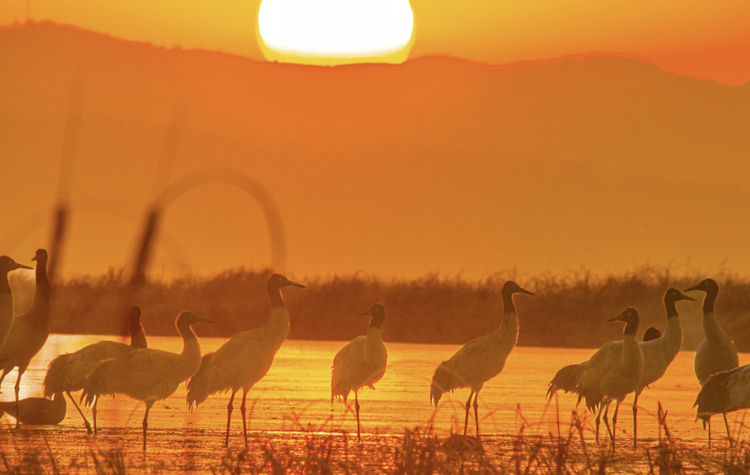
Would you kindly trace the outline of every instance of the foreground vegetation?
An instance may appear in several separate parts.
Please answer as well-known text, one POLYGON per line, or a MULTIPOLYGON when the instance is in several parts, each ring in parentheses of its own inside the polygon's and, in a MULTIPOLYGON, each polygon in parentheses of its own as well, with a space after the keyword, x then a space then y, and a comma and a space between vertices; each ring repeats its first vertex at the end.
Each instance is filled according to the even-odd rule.
MULTIPOLYGON (((516 299, 521 327, 518 345, 549 347, 596 347, 621 336, 621 327, 604 322, 628 306, 636 307, 641 313, 641 330, 652 325, 664 329, 666 317, 661 298, 668 287, 684 289, 709 276, 700 274, 678 275, 665 268, 644 267, 633 272, 607 276, 595 276, 585 271, 554 276, 522 277, 505 272, 477 281, 433 275, 414 280, 383 280, 363 274, 307 279, 294 276, 308 288, 285 291, 291 322, 290 339, 347 340, 362 332, 364 322, 355 317, 377 300, 385 304, 387 317, 383 330, 385 340, 395 342, 461 344, 495 329, 502 309, 501 288, 506 279, 512 279, 536 293, 536 297, 521 296, 516 299)), ((270 308, 266 290, 266 279, 271 272, 234 269, 209 278, 198 277, 178 279, 168 282, 148 282, 131 292, 122 273, 114 271, 99 277, 83 277, 60 282, 55 287, 51 332, 56 333, 89 334, 121 334, 124 330, 124 308, 136 303, 144 310, 143 324, 149 335, 175 335, 173 321, 178 312, 186 308, 217 323, 198 330, 202 336, 227 337, 239 331, 265 324, 270 308)), ((734 340, 739 351, 750 352, 750 326, 745 324, 750 318, 750 278, 736 275, 710 275, 720 283, 720 293, 716 303, 716 313, 721 325, 734 340)), ((685 337, 683 349, 694 349, 703 337, 700 304, 704 293, 693 292, 696 303, 679 303, 685 337)), ((13 273, 12 277, 17 313, 30 306, 34 283, 13 273)))

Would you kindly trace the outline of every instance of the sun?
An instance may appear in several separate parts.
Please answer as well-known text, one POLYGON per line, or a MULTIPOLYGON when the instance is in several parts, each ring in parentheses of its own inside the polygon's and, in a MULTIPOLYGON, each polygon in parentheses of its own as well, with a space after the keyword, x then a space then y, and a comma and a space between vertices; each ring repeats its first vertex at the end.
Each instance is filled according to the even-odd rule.
POLYGON ((413 40, 414 24, 413 12, 408 0, 262 0, 258 14, 258 25, 259 43, 266 58, 271 61, 324 65, 370 62, 400 63, 406 59, 413 40))

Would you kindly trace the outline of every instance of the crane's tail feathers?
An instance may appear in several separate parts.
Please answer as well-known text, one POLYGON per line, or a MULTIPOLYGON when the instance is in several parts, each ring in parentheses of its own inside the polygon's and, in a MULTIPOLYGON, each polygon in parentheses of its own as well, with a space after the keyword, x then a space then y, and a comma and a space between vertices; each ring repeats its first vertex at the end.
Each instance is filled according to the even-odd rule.
POLYGON ((65 391, 67 369, 68 363, 68 359, 66 354, 59 356, 52 360, 48 366, 43 383, 44 389, 44 396, 48 398, 57 392, 65 391))
POLYGON ((430 397, 431 403, 437 406, 442 394, 447 392, 451 394, 455 389, 469 386, 468 382, 451 369, 443 362, 436 370, 433 376, 431 384, 430 397))
POLYGON ((119 374, 115 371, 110 370, 116 360, 108 360, 97 366, 86 378, 82 394, 79 402, 85 402, 86 407, 91 407, 98 397, 102 395, 113 394, 116 392, 117 384, 120 378, 119 374))
POLYGON ((715 374, 708 379, 699 392, 693 407, 697 406, 697 411, 696 418, 702 419, 705 428, 711 416, 716 414, 729 412, 739 408, 732 404, 731 397, 732 379, 737 373, 737 369, 728 371, 715 374))
POLYGON ((559 370, 549 384, 547 394, 547 398, 550 399, 558 390, 562 390, 567 393, 570 392, 578 393, 578 387, 582 379, 587 362, 583 363, 570 365, 566 366, 559 370))
POLYGON ((202 357, 200 366, 197 372, 190 379, 187 386, 188 390, 186 398, 187 402, 190 407, 195 407, 207 399, 209 395, 213 394, 220 391, 225 391, 229 389, 228 387, 219 386, 214 375, 212 366, 214 353, 208 353, 202 357))

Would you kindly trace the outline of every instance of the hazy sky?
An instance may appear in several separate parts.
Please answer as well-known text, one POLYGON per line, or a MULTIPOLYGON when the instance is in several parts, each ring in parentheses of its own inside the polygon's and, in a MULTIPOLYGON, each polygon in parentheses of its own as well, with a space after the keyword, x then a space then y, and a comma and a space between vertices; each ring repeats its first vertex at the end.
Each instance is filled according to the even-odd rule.
MULTIPOLYGON (((411 0, 416 25, 412 57, 431 55, 458 57, 491 64, 500 64, 551 59, 566 55, 601 53, 626 55, 646 60, 666 70, 734 85, 750 81, 750 36, 747 32, 750 4, 747 0, 656 2, 641 0, 613 0, 606 2, 587 0, 556 1, 552 0, 521 1, 473 0, 411 0)), ((161 46, 220 51, 260 60, 264 58, 256 38, 259 0, 192 1, 92 0, 4 0, 0 12, 0 25, 22 22, 29 16, 35 20, 47 20, 76 26, 124 39, 146 42, 161 46)))

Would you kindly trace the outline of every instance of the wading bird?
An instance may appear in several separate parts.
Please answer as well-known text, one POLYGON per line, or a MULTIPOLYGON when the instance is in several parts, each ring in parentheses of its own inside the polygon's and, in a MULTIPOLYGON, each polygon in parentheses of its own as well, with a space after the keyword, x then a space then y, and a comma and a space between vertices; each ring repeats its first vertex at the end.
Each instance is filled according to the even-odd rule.
POLYGON ((247 394, 254 384, 264 377, 270 368, 276 353, 286 339, 289 328, 289 316, 280 291, 284 287, 291 286, 304 288, 304 286, 293 282, 279 274, 272 274, 268 280, 267 288, 272 306, 271 317, 265 326, 235 334, 216 351, 203 356, 198 372, 192 377, 188 384, 187 402, 191 408, 201 403, 211 394, 231 390, 231 396, 227 408, 227 428, 225 445, 228 446, 231 419, 234 397, 239 389, 244 389, 241 407, 245 443, 247 447, 246 416, 246 400, 247 394))
MULTIPOLYGON (((165 399, 174 393, 180 383, 188 379, 198 370, 201 360, 201 352, 198 340, 191 326, 197 323, 210 321, 199 317, 189 311, 182 311, 176 319, 176 327, 183 340, 183 351, 179 354, 153 349, 139 349, 131 351, 116 359, 108 360, 99 365, 87 376, 81 399, 86 401, 86 405, 90 406, 102 395, 124 394, 144 402, 146 407, 143 423, 143 451, 146 452, 146 440, 149 411, 156 401, 165 399)), ((93 412, 94 423, 96 427, 96 413, 93 412)))
POLYGON ((464 435, 466 435, 472 396, 474 397, 474 409, 477 432, 479 438, 478 401, 478 393, 482 388, 484 383, 501 372, 508 356, 516 344, 518 333, 518 322, 513 297, 514 293, 534 294, 522 288, 512 281, 507 281, 502 288, 502 295, 504 311, 502 317, 497 320, 500 327, 497 331, 470 341, 448 360, 441 363, 433 375, 430 394, 432 403, 437 407, 439 400, 444 392, 452 392, 456 389, 467 387, 471 388, 470 394, 465 406, 465 420, 464 435))
POLYGON ((610 349, 612 343, 606 345, 596 352, 586 364, 577 391, 586 401, 587 408, 592 412, 597 411, 597 415, 595 420, 597 440, 601 415, 604 408, 604 421, 612 441, 612 449, 615 450, 616 438, 616 423, 619 406, 628 394, 637 390, 644 371, 644 357, 641 348, 636 339, 636 334, 639 323, 639 314, 634 308, 628 308, 620 315, 607 321, 621 321, 626 323, 620 351, 614 351, 610 349), (616 408, 612 420, 611 431, 608 420, 608 410, 612 400, 616 400, 616 408))
MULTIPOLYGON (((18 405, 21 379, 31 360, 44 345, 49 335, 50 303, 50 287, 46 270, 48 255, 46 250, 38 249, 33 260, 37 260, 36 273, 36 284, 34 300, 31 309, 24 314, 14 319, 3 346, 0 352, 0 365, 3 371, 0 381, 0 386, 8 373, 14 368, 18 367, 18 374, 15 386, 15 400, 18 405)), ((19 427, 18 419, 15 428, 19 427)), ((17 408, 16 413, 21 412, 17 408)))
POLYGON ((0 256, 0 348, 2 348, 5 339, 10 329, 13 320, 14 312, 14 307, 12 294, 8 279, 9 273, 18 269, 33 269, 30 267, 17 263, 11 258, 7 256, 0 256))
POLYGON ((331 391, 331 401, 332 405, 335 398, 342 398, 345 404, 350 391, 354 391, 358 434, 358 441, 361 437, 358 395, 359 388, 367 386, 374 390, 374 384, 382 378, 386 370, 387 360, 387 351, 381 336, 381 327, 385 318, 385 310, 382 304, 376 303, 366 312, 359 316, 372 316, 367 334, 358 336, 342 348, 334 357, 332 374, 331 391))
MULTIPOLYGON (((643 374, 635 393, 633 406, 634 444, 637 444, 637 403, 639 395, 646 387, 660 379, 679 352, 682 342, 682 329, 675 303, 679 300, 694 300, 686 296, 676 289, 670 288, 664 295, 663 300, 667 314, 667 327, 664 335, 647 341, 644 335, 644 341, 639 344, 643 354, 643 374)), ((588 362, 566 366, 559 371, 550 383, 547 394, 549 398, 559 389, 569 392, 577 392, 581 401, 582 395, 578 392, 581 388, 580 383, 588 362)), ((608 360, 614 358, 622 352, 624 341, 616 341, 603 346, 599 351, 606 355, 603 359, 608 360), (610 357, 609 353, 614 353, 610 357)))
MULTIPOLYGON (((130 345, 113 341, 102 341, 89 345, 74 352, 60 355, 50 362, 44 381, 44 392, 45 398, 57 393, 66 393, 83 419, 86 428, 89 434, 92 432, 91 425, 72 396, 71 392, 83 390, 86 377, 98 366, 106 360, 118 358, 136 349, 147 349, 146 337, 141 322, 142 313, 140 307, 134 306, 129 311, 128 318, 131 340, 130 345)), ((96 412, 97 401, 93 402, 92 412, 96 412)))
MULTIPOLYGON (((693 406, 697 406, 697 418, 702 419, 704 427, 710 423, 710 416, 721 413, 725 418, 727 413, 742 409, 750 408, 750 365, 745 365, 729 371, 720 372, 710 377, 702 387, 693 406)), ((727 425, 728 435, 729 430, 727 425)))
MULTIPOLYGON (((711 376, 717 373, 731 370, 739 366, 738 355, 733 343, 719 326, 714 315, 714 306, 718 291, 718 285, 712 278, 707 278, 698 284, 685 290, 685 292, 699 290, 706 293, 703 303, 703 325, 706 338, 701 342, 695 355, 694 364, 695 373, 702 387, 711 376)), ((731 435, 725 413, 722 413, 730 443, 731 445, 731 435)), ((711 441, 710 417, 707 422, 709 434, 709 446, 711 441)))
POLYGON ((31 397, 20 400, 18 404, 18 413, 17 411, 15 401, 0 402, 0 418, 5 412, 21 423, 27 425, 54 425, 58 424, 65 418, 66 412, 66 404, 64 395, 61 393, 55 393, 52 400, 42 397, 31 397))

